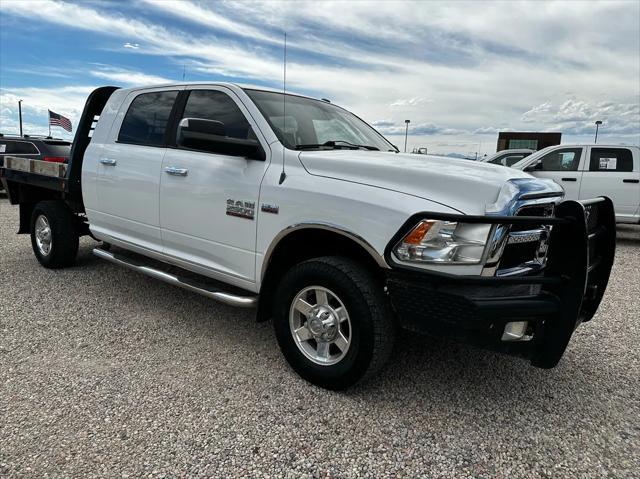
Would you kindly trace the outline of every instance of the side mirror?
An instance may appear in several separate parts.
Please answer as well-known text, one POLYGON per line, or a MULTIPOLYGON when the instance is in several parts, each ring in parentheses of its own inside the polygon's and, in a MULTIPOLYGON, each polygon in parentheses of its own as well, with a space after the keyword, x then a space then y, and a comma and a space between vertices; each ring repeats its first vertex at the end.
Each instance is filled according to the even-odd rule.
POLYGON ((539 160, 531 164, 525 168, 524 169, 525 172, 529 172, 538 170, 542 170, 542 164, 539 160))
POLYGON ((177 142, 178 146, 196 150, 235 156, 239 156, 264 161, 265 159, 265 154, 259 142, 254 139, 247 139, 235 138, 226 136, 226 129, 224 123, 214 120, 195 118, 184 118, 179 122, 177 133, 177 142))
POLYGON ((180 121, 178 128, 178 137, 181 138, 181 132, 184 136, 189 137, 196 135, 226 136, 226 129, 224 123, 214 120, 195 118, 185 118, 180 121))

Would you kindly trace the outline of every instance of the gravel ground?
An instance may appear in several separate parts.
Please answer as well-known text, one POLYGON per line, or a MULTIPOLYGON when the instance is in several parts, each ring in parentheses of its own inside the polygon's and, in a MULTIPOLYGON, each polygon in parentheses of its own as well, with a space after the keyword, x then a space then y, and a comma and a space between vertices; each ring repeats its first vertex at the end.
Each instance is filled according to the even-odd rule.
POLYGON ((551 372, 535 369, 526 362, 443 341, 402 334, 390 363, 379 377, 346 393, 327 392, 303 382, 288 367, 279 352, 270 324, 255 324, 251 312, 233 309, 99 260, 91 255, 92 240, 83 239, 77 267, 61 271, 44 270, 33 257, 28 237, 13 235, 17 227, 17 210, 0 197, 0 476, 149 477, 203 476, 300 477, 550 477, 640 477, 640 325, 640 227, 620 227, 617 259, 607 295, 594 321, 579 328, 561 364, 551 372))

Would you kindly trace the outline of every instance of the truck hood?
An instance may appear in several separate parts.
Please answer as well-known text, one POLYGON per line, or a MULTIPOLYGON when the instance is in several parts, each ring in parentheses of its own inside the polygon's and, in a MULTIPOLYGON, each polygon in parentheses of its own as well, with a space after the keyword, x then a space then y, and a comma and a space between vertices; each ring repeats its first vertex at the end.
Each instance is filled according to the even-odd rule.
POLYGON ((330 150, 326 151, 302 151, 299 156, 301 163, 310 174, 373 186, 412 195, 453 208, 464 214, 480 215, 485 213, 487 205, 495 203, 502 188, 508 180, 519 178, 534 178, 528 173, 497 165, 480 162, 443 157, 385 152, 354 150, 330 150))

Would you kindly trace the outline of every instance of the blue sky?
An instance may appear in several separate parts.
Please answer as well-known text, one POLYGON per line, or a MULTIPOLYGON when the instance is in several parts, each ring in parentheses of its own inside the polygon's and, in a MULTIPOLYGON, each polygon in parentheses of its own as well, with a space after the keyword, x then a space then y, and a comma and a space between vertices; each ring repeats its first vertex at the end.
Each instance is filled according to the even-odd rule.
MULTIPOLYGON (((188 81, 234 81, 277 87, 282 85, 282 36, 288 31, 288 84, 292 91, 329 98, 374 124, 396 144, 403 144, 404 120, 411 119, 409 147, 426 146, 433 152, 493 153, 498 130, 563 131, 563 142, 592 142, 595 119, 604 120, 600 138, 609 143, 640 144, 640 1, 598 2, 317 2, 189 1, 165 0, 56 2, 49 0, 1 0, 0 5, 0 132, 17 132, 17 99, 23 99, 25 131, 46 134, 47 108, 78 120, 86 95, 97 86, 111 84, 125 87, 181 80, 184 72, 188 81)), ((53 133, 65 137, 62 129, 53 133)))

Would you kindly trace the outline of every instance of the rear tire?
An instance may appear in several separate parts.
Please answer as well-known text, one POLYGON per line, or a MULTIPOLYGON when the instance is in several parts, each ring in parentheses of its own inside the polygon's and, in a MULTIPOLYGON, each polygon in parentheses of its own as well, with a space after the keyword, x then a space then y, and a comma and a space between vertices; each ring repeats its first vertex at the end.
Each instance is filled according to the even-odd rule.
POLYGON ((364 267, 349 259, 338 257, 321 257, 298 264, 285 274, 276 291, 274 302, 274 326, 279 346, 290 365, 301 377, 318 386, 333 390, 343 390, 376 374, 385 364, 392 350, 395 334, 395 327, 390 308, 381 283, 364 267))
POLYGON ((60 201, 41 201, 34 208, 31 220, 31 241, 34 254, 42 266, 53 269, 68 267, 74 264, 77 254, 79 242, 79 238, 76 228, 75 217, 66 204, 60 201))

